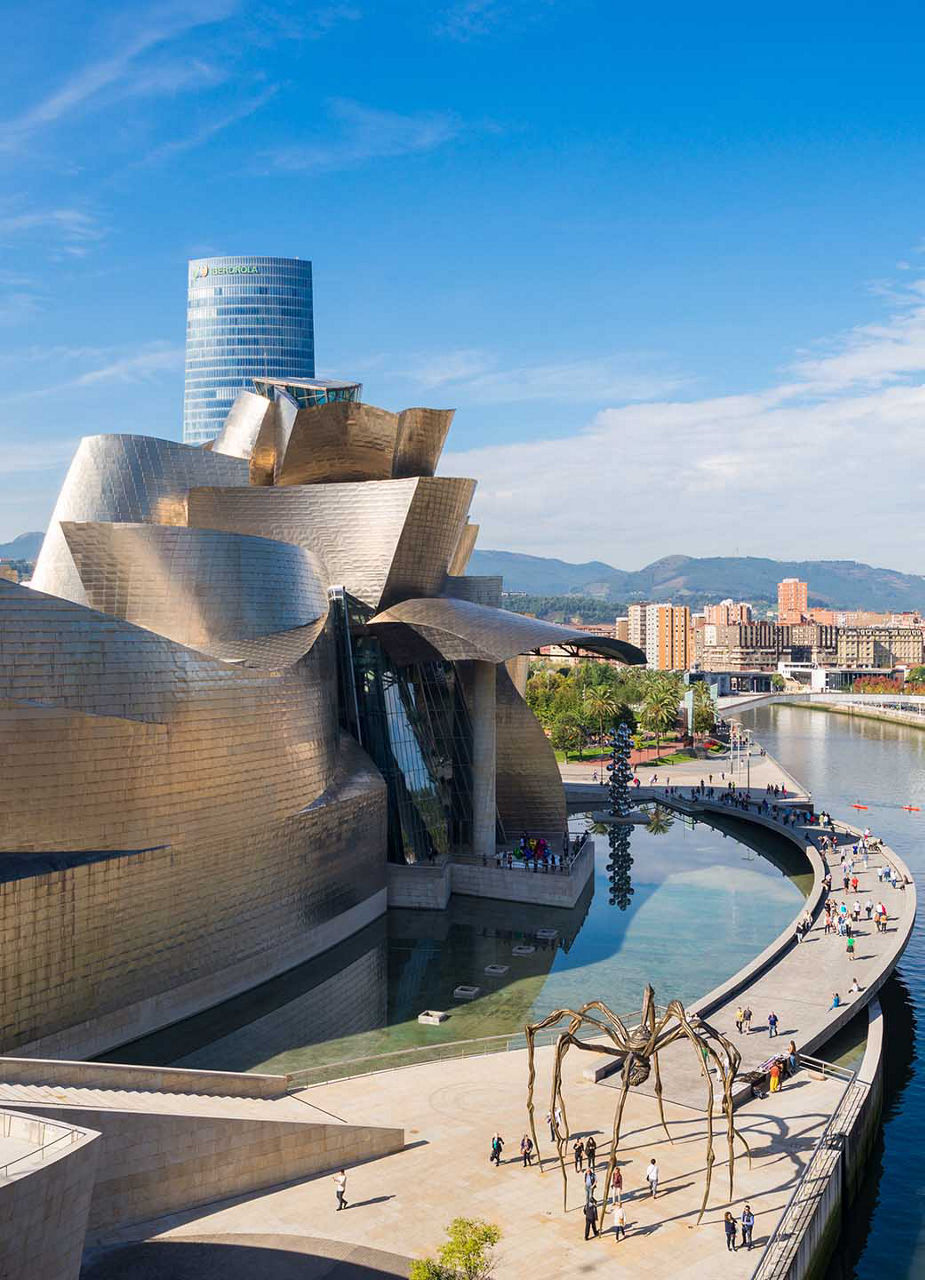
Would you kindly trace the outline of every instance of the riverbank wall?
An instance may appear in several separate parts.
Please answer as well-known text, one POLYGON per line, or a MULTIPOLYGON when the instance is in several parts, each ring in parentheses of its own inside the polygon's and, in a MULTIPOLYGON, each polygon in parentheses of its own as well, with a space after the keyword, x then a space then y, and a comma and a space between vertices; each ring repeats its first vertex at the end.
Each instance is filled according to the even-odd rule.
POLYGON ((752 1280, 822 1280, 840 1235, 845 1215, 862 1184, 867 1159, 877 1137, 882 1110, 884 1020, 879 1002, 875 999, 868 1007, 868 1033, 865 1053, 859 1070, 816 1145, 805 1170, 752 1275, 752 1280))

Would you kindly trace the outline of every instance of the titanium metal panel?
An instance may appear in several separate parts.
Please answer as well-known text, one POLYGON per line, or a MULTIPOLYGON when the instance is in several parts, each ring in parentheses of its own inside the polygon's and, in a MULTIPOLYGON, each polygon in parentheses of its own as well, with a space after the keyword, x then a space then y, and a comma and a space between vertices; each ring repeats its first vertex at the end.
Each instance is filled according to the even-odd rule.
POLYGON ((392 473, 395 478, 414 476, 433 476, 435 472, 454 414, 454 410, 442 410, 423 408, 410 408, 402 411, 399 415, 397 439, 392 473))
POLYGON ((502 663, 518 655, 547 645, 566 644, 606 654, 630 663, 645 662, 645 656, 633 646, 509 611, 477 604, 467 600, 443 598, 407 599, 380 612, 369 621, 370 629, 380 636, 384 645, 393 653, 395 646, 407 647, 410 637, 390 634, 391 629, 410 631, 443 657, 452 661, 473 660, 502 663))
POLYGON ((343 585, 350 594, 377 610, 383 601, 405 594, 419 595, 441 591, 450 555, 474 490, 474 480, 433 477, 351 484, 324 484, 261 489, 194 489, 189 496, 189 522, 194 526, 240 532, 293 543, 316 552, 326 568, 328 585, 343 585))
POLYGON ((272 665, 301 658, 322 631, 329 610, 324 567, 312 553, 288 543, 211 530, 139 524, 63 523, 61 527, 92 608, 117 617, 224 660, 258 661, 272 665))
POLYGON ((341 401, 300 410, 296 413, 286 449, 276 469, 275 484, 282 486, 388 479, 392 477, 394 455, 399 423, 398 415, 358 402, 341 401))
POLYGON ((547 838, 559 836, 567 830, 567 814, 564 790, 554 751, 541 726, 515 687, 507 670, 502 666, 497 669, 496 716, 496 802, 499 816, 508 838, 516 838, 523 830, 546 833, 547 838))
POLYGON ((501 607, 503 579, 500 575, 464 575, 460 576, 448 575, 444 587, 443 594, 456 599, 468 600, 474 603, 495 607, 501 607))
POLYGON ((170 844, 182 851, 194 840, 233 853, 267 837, 273 826, 314 801, 331 782, 337 757, 338 730, 333 642, 325 633, 302 660, 278 674, 252 671, 215 660, 151 632, 76 604, 0 581, 0 700, 8 736, 4 762, 5 784, 0 802, 0 850, 123 849, 170 844), (10 799, 19 783, 28 790, 28 803, 10 799))
POLYGON ((456 576, 464 575, 476 543, 479 531, 479 525, 467 522, 460 534, 459 540, 451 558, 449 569, 450 574, 456 576))
POLYGON ((251 391, 240 391, 237 396, 219 434, 211 446, 212 452, 247 460, 250 465, 250 483, 257 485, 272 484, 279 451, 279 419, 278 406, 272 401, 251 391))
POLYGON ((177 443, 142 436, 113 435, 84 438, 78 447, 57 502, 32 577, 33 588, 79 603, 87 603, 86 594, 60 527, 62 521, 142 522, 151 524, 178 525, 186 524, 186 497, 194 485, 248 486, 249 470, 247 461, 177 443))

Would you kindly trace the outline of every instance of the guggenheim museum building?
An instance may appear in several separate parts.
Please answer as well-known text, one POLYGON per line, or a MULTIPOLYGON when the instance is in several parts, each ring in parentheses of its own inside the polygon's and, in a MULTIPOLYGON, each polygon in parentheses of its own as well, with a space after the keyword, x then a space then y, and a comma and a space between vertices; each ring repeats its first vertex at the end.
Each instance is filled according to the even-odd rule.
POLYGON ((521 656, 549 644, 585 647, 631 663, 645 659, 632 647, 500 609, 501 580, 465 574, 478 529, 467 518, 476 482, 434 474, 453 413, 416 407, 396 414, 361 402, 358 384, 264 376, 236 396, 216 438, 196 445, 121 433, 82 440, 63 485, 30 587, 0 581, 0 686, 4 771, 0 804, 1 1052, 31 1056, 87 1057, 197 1012, 337 945, 387 910, 388 864, 427 865, 461 852, 486 856, 523 829, 561 837, 567 817, 554 753, 520 694, 521 656))

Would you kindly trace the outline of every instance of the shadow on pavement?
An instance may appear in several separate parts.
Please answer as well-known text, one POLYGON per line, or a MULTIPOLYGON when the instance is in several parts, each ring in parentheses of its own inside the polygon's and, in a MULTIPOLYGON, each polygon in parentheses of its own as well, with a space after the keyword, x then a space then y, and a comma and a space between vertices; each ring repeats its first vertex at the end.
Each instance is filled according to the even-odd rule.
POLYGON ((398 1255, 333 1240, 280 1235, 165 1239, 121 1244, 94 1250, 85 1259, 79 1280, 254 1280, 255 1276, 263 1280, 381 1280, 407 1276, 411 1261, 398 1255))

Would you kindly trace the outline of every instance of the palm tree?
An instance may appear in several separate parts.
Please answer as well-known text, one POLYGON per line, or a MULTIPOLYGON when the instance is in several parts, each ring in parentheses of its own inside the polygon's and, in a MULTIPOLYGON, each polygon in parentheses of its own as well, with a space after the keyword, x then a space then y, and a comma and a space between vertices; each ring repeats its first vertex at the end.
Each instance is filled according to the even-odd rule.
POLYGON ((585 691, 583 698, 583 708, 588 715, 597 722, 599 731, 598 736, 600 742, 603 738, 605 720, 611 721, 617 712, 617 703, 612 693, 604 687, 591 687, 585 691))
POLYGON ((675 725, 678 717, 679 701, 676 688, 673 683, 653 681, 645 692, 643 702, 643 721, 647 729, 655 735, 657 751, 660 755, 661 736, 675 725))
POLYGON ((645 828, 652 834, 660 835, 668 832, 675 820, 674 815, 664 808, 657 804, 652 810, 648 821, 645 828))

